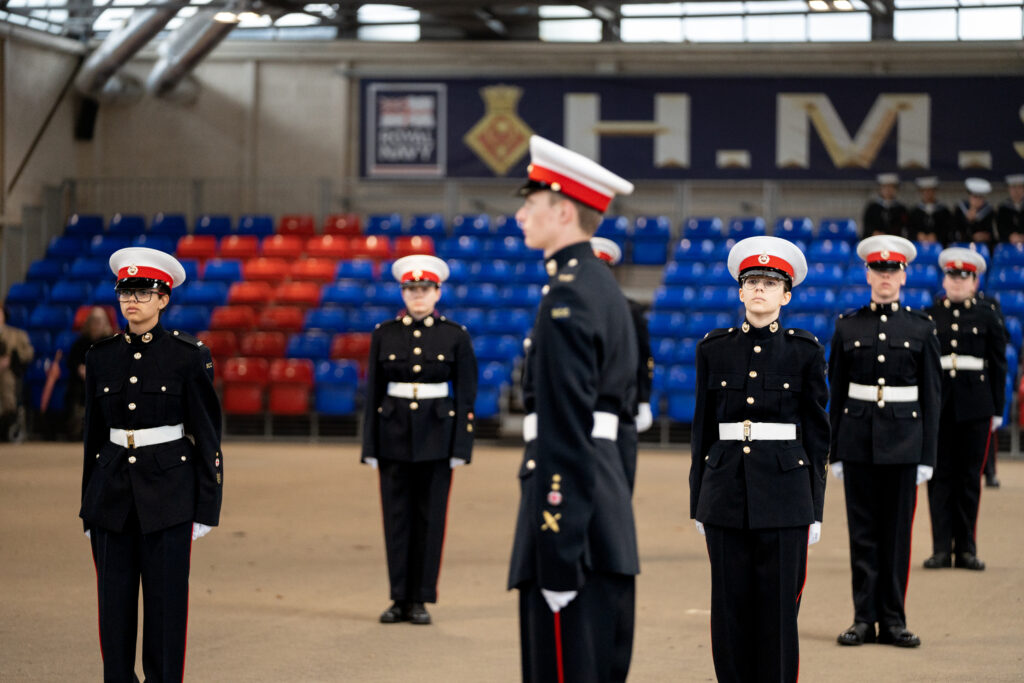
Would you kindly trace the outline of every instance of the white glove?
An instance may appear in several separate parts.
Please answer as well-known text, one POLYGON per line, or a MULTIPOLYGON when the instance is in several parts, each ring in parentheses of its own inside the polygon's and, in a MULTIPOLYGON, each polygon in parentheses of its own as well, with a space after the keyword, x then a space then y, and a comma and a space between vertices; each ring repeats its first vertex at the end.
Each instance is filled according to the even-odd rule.
POLYGON ((705 531, 703 523, 699 522, 700 521, 695 521, 696 528, 702 537, 703 536, 705 535, 705 531))
POLYGON ((376 458, 368 457, 363 460, 364 464, 368 465, 374 470, 378 469, 378 462, 376 458))
POLYGON ((454 470, 456 468, 463 465, 467 465, 466 460, 456 457, 451 457, 449 462, 450 464, 450 468, 454 470))
POLYGON ((821 537, 821 528, 822 524, 820 521, 816 521, 810 525, 808 535, 808 545, 812 545, 820 541, 821 537))
POLYGON ((192 540, 194 541, 208 534, 212 529, 212 527, 200 523, 194 522, 192 532, 192 540))
POLYGON ((919 485, 931 479, 933 475, 933 467, 925 465, 918 465, 917 470, 916 485, 919 485))
POLYGON ((84 534, 91 542, 91 530, 85 530, 84 534))
POLYGON ((577 595, 578 591, 553 591, 545 589, 541 589, 542 594, 552 612, 557 613, 571 602, 577 595))
POLYGON ((647 431, 653 425, 653 418, 650 403, 640 403, 638 406, 638 410, 635 419, 636 428, 638 433, 647 431))
POLYGON ((833 476, 839 481, 843 481, 844 477, 844 470, 842 461, 838 461, 829 465, 833 476))
POLYGON ((991 423, 991 431, 995 431, 999 429, 1003 424, 1003 420, 1002 416, 993 416, 991 423))

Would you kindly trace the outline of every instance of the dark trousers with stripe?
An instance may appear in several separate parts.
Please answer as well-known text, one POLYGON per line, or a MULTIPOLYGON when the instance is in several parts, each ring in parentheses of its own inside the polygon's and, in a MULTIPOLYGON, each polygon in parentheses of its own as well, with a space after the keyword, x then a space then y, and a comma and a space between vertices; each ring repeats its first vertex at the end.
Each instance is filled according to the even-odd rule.
POLYGON ((937 460, 933 477, 928 484, 928 492, 934 553, 976 553, 975 532, 981 493, 981 476, 990 434, 990 417, 956 422, 944 413, 940 425, 937 460))
POLYGON ((531 581, 519 586, 519 599, 522 676, 524 683, 606 683, 626 681, 632 653, 635 607, 635 576, 605 573, 589 573, 576 598, 557 614, 552 612, 536 583, 531 581))
POLYGON ((806 574, 808 527, 764 529, 736 529, 705 525, 705 535, 711 567, 711 632, 713 656, 717 678, 721 682, 795 682, 799 673, 799 644, 797 619, 806 574))
POLYGON ((452 477, 449 459, 412 463, 382 460, 379 465, 382 507, 391 597, 394 601, 437 602, 437 587, 445 535, 448 502, 452 477))
POLYGON ((844 461, 844 485, 849 535, 855 622, 877 623, 883 627, 907 627, 904 606, 909 576, 911 553, 911 536, 917 497, 916 478, 917 466, 913 464, 899 465, 878 465, 844 461))
POLYGON ((185 661, 192 522, 187 522, 148 534, 142 534, 134 521, 124 532, 118 533, 99 528, 92 528, 91 544, 97 573, 100 640, 105 682, 127 683, 139 680, 134 673, 138 619, 138 594, 141 581, 143 600, 143 629, 142 662, 146 683, 179 682, 183 680, 185 661))

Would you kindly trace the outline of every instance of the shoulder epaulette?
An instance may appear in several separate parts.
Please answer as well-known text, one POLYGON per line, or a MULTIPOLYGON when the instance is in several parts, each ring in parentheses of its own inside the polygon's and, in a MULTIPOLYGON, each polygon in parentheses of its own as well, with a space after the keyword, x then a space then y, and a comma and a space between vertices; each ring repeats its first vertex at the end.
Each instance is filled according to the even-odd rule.
POLYGON ((926 310, 922 309, 915 309, 905 305, 904 310, 914 315, 919 318, 926 320, 932 320, 931 316, 926 310))
POLYGON ((821 345, 819 340, 812 332, 799 328, 788 328, 786 331, 786 336, 805 340, 817 345, 821 345))
POLYGON ((728 328, 716 328, 707 333, 701 341, 701 343, 709 341, 718 338, 723 337, 735 332, 739 328, 733 327, 728 328))
POLYGON ((94 347, 114 341, 122 337, 121 333, 117 333, 103 338, 96 341, 91 346, 94 347))
POLYGON ((194 347, 205 347, 204 343, 192 335, 179 330, 172 330, 170 334, 173 338, 194 347))
POLYGON ((838 318, 841 320, 844 319, 849 318, 854 316, 863 310, 863 308, 858 308, 854 309, 850 309, 839 314, 838 318))

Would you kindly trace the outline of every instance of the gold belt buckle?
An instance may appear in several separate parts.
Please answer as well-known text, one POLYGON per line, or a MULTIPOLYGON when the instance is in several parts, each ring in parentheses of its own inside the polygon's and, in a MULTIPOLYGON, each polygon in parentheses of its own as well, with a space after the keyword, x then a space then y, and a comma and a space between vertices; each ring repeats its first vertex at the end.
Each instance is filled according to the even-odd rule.
POLYGON ((132 449, 136 448, 134 430, 127 430, 126 433, 128 448, 132 449))
POLYGON ((884 400, 883 395, 884 388, 882 385, 878 385, 877 388, 877 396, 876 401, 880 402, 884 400))
POLYGON ((418 398, 418 393, 419 383, 412 383, 412 397, 414 400, 418 398))
POLYGON ((951 360, 951 369, 956 370, 958 369, 957 356, 957 354, 953 353, 950 354, 951 360))
POLYGON ((751 426, 752 424, 750 420, 746 420, 742 423, 743 425, 743 441, 751 441, 751 426))

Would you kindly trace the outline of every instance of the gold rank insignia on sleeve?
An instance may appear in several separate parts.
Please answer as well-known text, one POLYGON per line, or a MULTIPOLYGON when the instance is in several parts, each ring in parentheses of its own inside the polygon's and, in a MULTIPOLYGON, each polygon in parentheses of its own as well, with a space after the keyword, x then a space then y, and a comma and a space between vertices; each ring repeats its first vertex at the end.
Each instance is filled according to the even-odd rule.
POLYGON ((561 514, 557 513, 553 514, 545 510, 542 514, 545 521, 541 528, 542 531, 550 530, 557 534, 560 531, 558 522, 561 518, 561 514))
POLYGON ((566 318, 570 317, 571 311, 569 307, 560 307, 551 309, 551 319, 559 319, 566 318))

